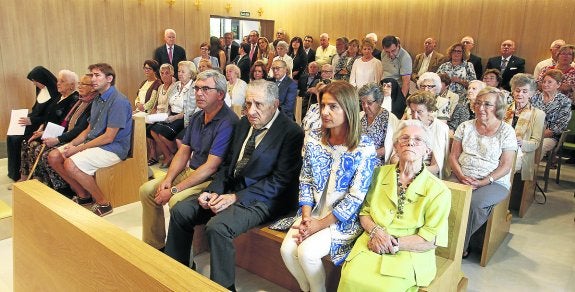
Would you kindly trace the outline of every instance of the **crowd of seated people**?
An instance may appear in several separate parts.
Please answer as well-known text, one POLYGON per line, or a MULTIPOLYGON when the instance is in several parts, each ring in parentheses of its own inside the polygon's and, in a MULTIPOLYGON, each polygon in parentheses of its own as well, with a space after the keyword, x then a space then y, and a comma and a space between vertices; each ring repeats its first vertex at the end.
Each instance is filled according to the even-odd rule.
MULTIPOLYGON (((515 43, 509 40, 502 41, 500 55, 490 58, 484 74, 480 58, 471 54, 473 39, 468 37, 450 46, 444 57, 435 51, 436 39, 427 38, 415 64, 397 36, 385 36, 378 51, 377 36, 371 33, 360 41, 342 36, 332 45, 326 32, 319 36, 319 45, 314 51, 312 36, 287 38, 283 29, 273 44, 253 30, 242 43, 235 43, 233 33, 225 33, 222 43, 216 36, 200 45, 201 55, 189 62, 175 43, 175 31, 166 29, 166 44, 156 49, 155 60, 144 61, 145 78, 135 97, 133 111, 149 114, 165 113, 167 118, 147 126, 149 165, 159 162, 168 173, 140 186, 140 196, 143 207, 143 241, 194 268, 189 249, 195 226, 204 223, 212 252, 210 278, 234 291, 232 238, 281 215, 287 209, 299 210, 294 223, 282 243, 281 256, 303 291, 324 291, 323 257, 328 255, 335 265, 344 265, 340 287, 343 291, 390 285, 404 291, 429 284, 436 272, 432 269, 420 274, 418 264, 434 266, 433 248, 450 244, 446 241, 449 192, 440 179, 451 180, 471 186, 473 190, 463 254, 467 257, 470 238, 486 221, 494 207, 509 194, 511 169, 521 172, 522 180, 532 180, 538 161, 534 161, 534 152, 542 143, 544 152, 552 150, 571 118, 575 69, 573 62, 575 46, 562 44, 552 52, 552 61, 538 69, 539 76, 524 74, 524 60, 514 55, 515 43), (398 280, 398 271, 386 271, 384 262, 413 261, 398 280), (302 96, 302 126, 295 124, 296 96, 302 96), (166 234, 163 204, 169 204, 171 215, 169 230, 166 234), (410 198, 421 191, 435 194, 413 203, 410 198), (383 192, 396 199, 397 205, 381 202, 383 192), (378 273, 368 274, 366 266, 382 265, 378 273), (232 105, 243 107, 239 118, 231 109, 232 105), (392 212, 394 218, 382 218, 382 212, 392 212), (410 222, 401 218, 426 218, 410 222), (293 204, 288 209, 278 207, 286 203, 293 204)), ((102 216, 112 212, 112 207, 90 179, 97 169, 125 159, 128 122, 124 111, 128 107, 113 86, 115 77, 112 69, 97 63, 79 82, 75 73, 63 69, 56 79, 45 67, 33 68, 28 77, 37 88, 36 102, 29 116, 19 122, 27 128, 24 136, 8 136, 10 178, 23 181, 30 175, 84 205, 93 204, 93 212, 102 216), (59 137, 39 139, 48 123, 60 124, 67 130, 59 137), (117 117, 105 124, 94 118, 113 114, 117 117), (99 161, 89 161, 89 154, 100 154, 99 161), (39 155, 38 167, 31 166, 39 155), (106 102, 122 104, 114 108, 106 102)))

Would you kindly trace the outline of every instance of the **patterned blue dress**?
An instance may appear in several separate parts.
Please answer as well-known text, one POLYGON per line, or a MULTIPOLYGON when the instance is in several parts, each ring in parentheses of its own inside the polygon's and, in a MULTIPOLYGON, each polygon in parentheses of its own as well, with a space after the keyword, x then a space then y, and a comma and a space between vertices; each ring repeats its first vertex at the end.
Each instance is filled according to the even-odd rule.
POLYGON ((367 136, 362 135, 360 143, 356 149, 349 151, 347 147, 342 145, 326 145, 321 143, 321 130, 317 129, 310 132, 306 137, 304 143, 303 164, 300 176, 300 185, 299 206, 308 205, 313 207, 312 216, 317 213, 318 208, 331 212, 339 220, 330 226, 332 238, 330 249, 330 255, 332 262, 336 265, 342 264, 353 245, 354 241, 363 231, 358 218, 359 211, 370 185, 374 168, 378 162, 374 145, 367 136))

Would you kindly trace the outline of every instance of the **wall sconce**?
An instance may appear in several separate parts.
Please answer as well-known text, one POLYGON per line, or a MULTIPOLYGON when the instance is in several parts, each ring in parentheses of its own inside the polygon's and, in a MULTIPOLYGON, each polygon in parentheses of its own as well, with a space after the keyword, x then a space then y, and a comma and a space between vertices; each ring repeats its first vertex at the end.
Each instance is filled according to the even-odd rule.
POLYGON ((258 15, 261 17, 262 16, 264 12, 262 7, 260 7, 257 11, 258 15))
POLYGON ((225 8, 229 15, 231 8, 232 8, 231 3, 227 3, 225 6, 225 8))
POLYGON ((202 4, 200 0, 195 0, 194 2, 194 6, 195 6, 198 11, 201 5, 202 4))
POLYGON ((166 0, 166 1, 170 7, 174 5, 172 4, 175 4, 176 0, 166 0))

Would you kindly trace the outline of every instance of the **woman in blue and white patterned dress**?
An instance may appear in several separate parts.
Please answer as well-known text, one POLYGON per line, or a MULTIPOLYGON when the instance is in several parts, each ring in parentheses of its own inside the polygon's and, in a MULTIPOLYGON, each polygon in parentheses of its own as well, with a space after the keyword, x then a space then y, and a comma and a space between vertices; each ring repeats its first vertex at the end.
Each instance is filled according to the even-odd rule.
POLYGON ((282 257, 286 266, 298 282, 302 291, 325 291, 325 272, 322 265, 322 257, 329 255, 335 265, 341 265, 352 247, 354 240, 363 232, 358 220, 358 212, 370 185, 372 173, 377 161, 375 148, 370 139, 361 134, 360 127, 358 96, 354 87, 343 81, 336 81, 327 85, 320 93, 320 109, 322 124, 321 129, 311 131, 306 137, 304 143, 303 164, 300 176, 300 193, 299 197, 300 215, 286 236, 281 248, 282 257))
POLYGON ((459 95, 461 100, 466 95, 466 91, 469 81, 476 80, 476 74, 472 63, 466 61, 469 54, 461 43, 456 43, 449 47, 447 54, 450 60, 444 63, 437 69, 437 73, 447 73, 451 79, 451 83, 448 89, 459 95))

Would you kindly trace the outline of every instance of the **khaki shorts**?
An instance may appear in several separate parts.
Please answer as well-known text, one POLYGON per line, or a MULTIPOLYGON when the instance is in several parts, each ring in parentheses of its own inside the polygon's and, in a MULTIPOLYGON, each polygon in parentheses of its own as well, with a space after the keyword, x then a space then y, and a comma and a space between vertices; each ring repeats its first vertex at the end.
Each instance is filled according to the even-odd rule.
POLYGON ((71 156, 70 158, 81 171, 89 175, 93 175, 98 169, 111 166, 121 161, 121 159, 114 153, 103 149, 99 147, 94 147, 82 151, 71 156))

